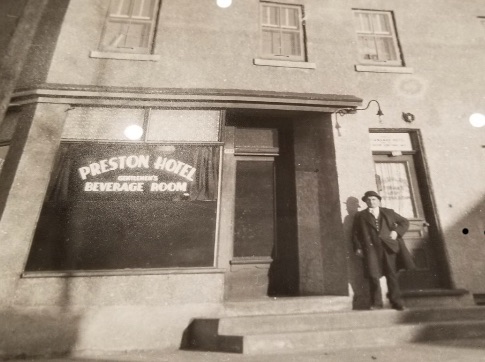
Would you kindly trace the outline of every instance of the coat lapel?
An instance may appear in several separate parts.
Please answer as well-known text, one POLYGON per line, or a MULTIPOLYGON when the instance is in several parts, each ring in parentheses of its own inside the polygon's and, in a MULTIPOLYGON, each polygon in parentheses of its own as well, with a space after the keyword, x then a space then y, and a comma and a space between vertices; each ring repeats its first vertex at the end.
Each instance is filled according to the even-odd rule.
POLYGON ((374 216, 370 213, 369 209, 365 209, 367 210, 363 210, 363 216, 364 220, 366 220, 373 228, 377 230, 377 229, 374 216))
POLYGON ((391 222, 389 213, 385 209, 381 208, 380 209, 380 213, 387 224, 389 228, 391 228, 393 223, 394 222, 391 222))

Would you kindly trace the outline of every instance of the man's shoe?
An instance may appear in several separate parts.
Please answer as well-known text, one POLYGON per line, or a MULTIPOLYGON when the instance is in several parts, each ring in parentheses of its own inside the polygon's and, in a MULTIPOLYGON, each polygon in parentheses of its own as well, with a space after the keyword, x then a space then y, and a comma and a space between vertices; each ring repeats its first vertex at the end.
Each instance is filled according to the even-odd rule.
POLYGON ((370 308, 370 310, 378 310, 383 309, 383 306, 381 305, 372 305, 370 308))
POLYGON ((392 308, 398 311, 404 311, 405 309, 405 307, 403 305, 399 304, 394 304, 396 305, 392 305, 392 308))

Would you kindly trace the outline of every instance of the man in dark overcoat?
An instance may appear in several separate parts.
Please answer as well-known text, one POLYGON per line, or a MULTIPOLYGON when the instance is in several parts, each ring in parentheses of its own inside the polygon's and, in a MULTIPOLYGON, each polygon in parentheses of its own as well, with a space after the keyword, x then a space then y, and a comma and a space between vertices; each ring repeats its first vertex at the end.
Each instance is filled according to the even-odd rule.
POLYGON ((403 311, 404 307, 398 282, 398 271, 402 269, 414 269, 414 264, 411 256, 403 241, 402 237, 409 228, 409 221, 391 209, 380 207, 381 196, 373 191, 367 191, 362 198, 369 208, 356 213, 353 225, 353 244, 356 255, 364 258, 365 272, 369 282, 371 301, 371 309, 379 309, 383 308, 382 294, 379 279, 385 275, 388 288, 388 297, 392 308, 403 311))

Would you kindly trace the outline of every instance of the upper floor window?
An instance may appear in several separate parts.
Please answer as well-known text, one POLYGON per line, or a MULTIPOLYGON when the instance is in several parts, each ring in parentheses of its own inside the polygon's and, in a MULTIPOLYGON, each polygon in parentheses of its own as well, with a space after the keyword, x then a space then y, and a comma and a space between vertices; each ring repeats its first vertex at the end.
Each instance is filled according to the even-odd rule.
POLYGON ((393 19, 391 12, 380 11, 354 10, 354 17, 355 25, 358 41, 359 62, 363 64, 384 65, 402 65, 401 54, 399 48, 398 42, 393 19))
POLYGON ((147 54, 151 53, 157 18, 157 12, 159 5, 159 0, 111 0, 100 45, 100 51, 113 52, 136 53, 147 54))
POLYGON ((262 38, 261 45, 262 57, 272 59, 300 61, 305 61, 304 37, 302 22, 302 6, 285 5, 273 3, 261 2, 261 24, 262 38))

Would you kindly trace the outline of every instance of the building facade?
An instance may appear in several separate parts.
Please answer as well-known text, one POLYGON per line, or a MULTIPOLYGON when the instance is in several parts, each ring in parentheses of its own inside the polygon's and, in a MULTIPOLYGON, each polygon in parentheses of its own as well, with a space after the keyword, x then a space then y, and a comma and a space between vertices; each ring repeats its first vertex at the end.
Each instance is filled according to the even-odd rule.
POLYGON ((366 206, 359 200, 366 190, 378 190, 384 203, 412 221, 405 238, 418 270, 402 274, 400 282, 409 297, 440 304, 432 296, 456 296, 457 305, 479 304, 485 295, 485 128, 471 126, 470 115, 485 114, 483 60, 485 53, 485 4, 479 0, 452 0, 436 1, 326 0, 233 1, 229 7, 219 7, 215 0, 49 0, 0 129, 3 164, 0 176, 1 312, 5 319, 3 355, 95 350, 176 349, 191 318, 216 316, 224 311, 224 303, 282 297, 339 296, 348 309, 365 303, 361 262, 353 256, 350 239, 353 214, 366 206))

